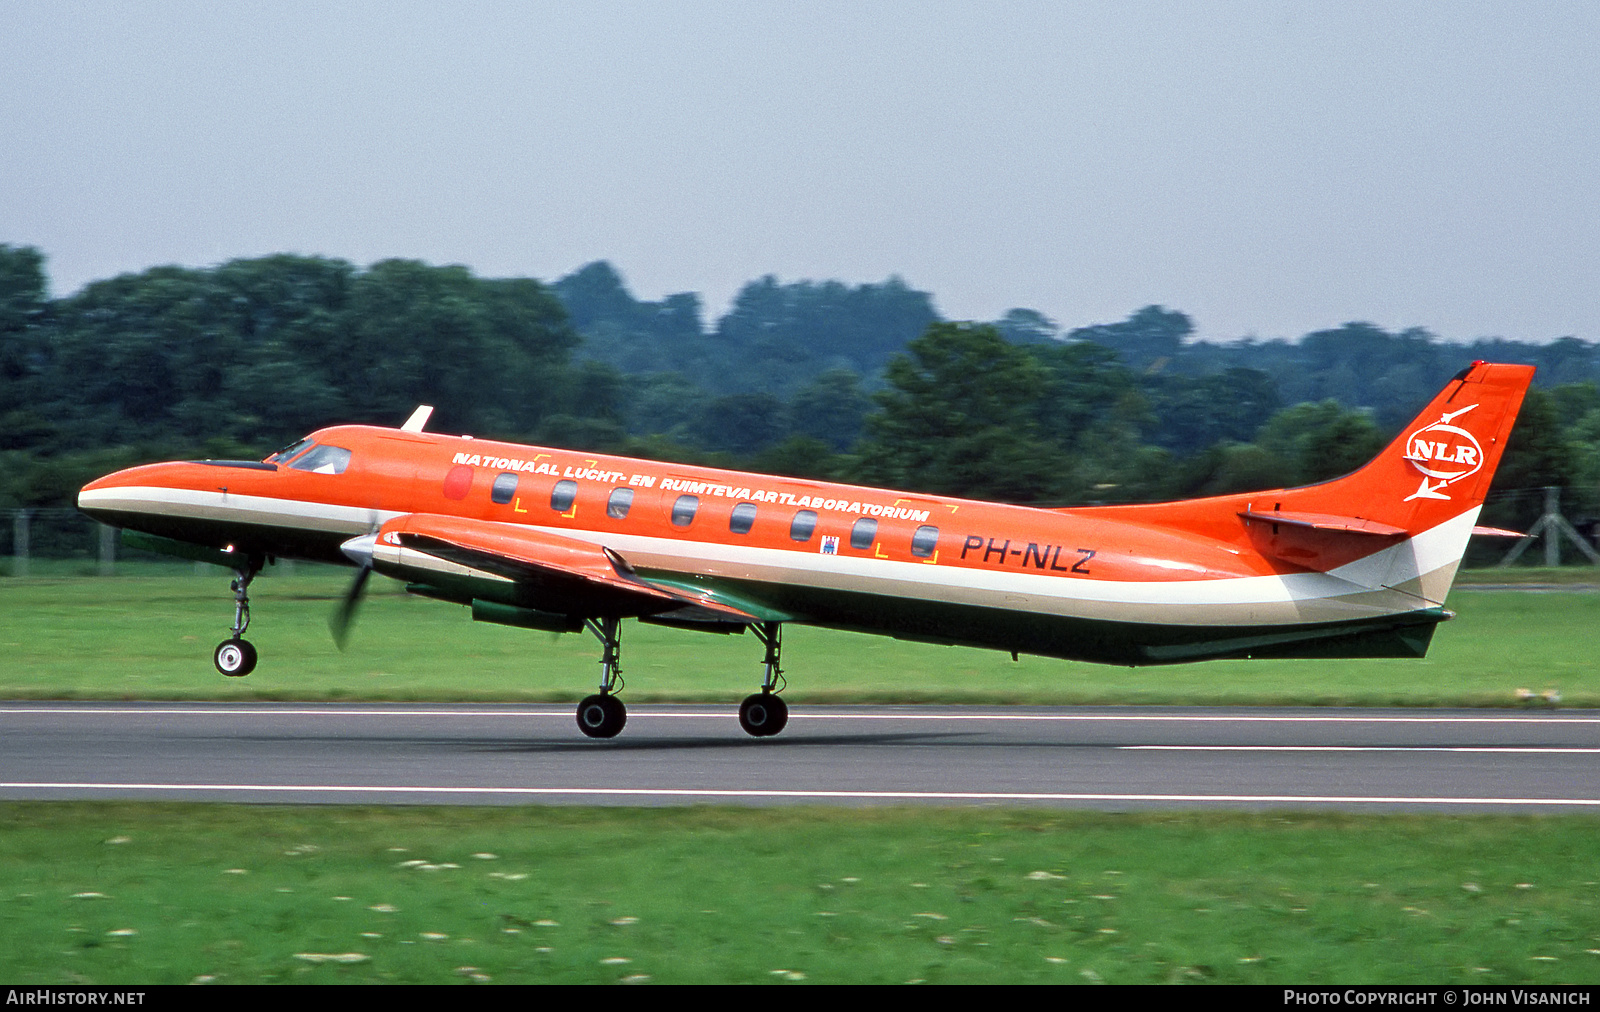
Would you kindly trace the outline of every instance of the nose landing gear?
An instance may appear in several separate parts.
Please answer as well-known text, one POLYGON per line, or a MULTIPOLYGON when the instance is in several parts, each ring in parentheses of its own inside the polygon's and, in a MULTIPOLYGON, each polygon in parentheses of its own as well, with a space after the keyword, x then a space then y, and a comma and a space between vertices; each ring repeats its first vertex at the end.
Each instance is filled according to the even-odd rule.
POLYGON ((254 670, 257 662, 257 651, 253 645, 242 638, 250 622, 248 587, 260 570, 263 560, 257 557, 247 557, 235 572, 236 576, 231 585, 236 601, 235 617, 231 637, 218 645, 214 652, 214 665, 221 674, 231 677, 242 677, 254 670))

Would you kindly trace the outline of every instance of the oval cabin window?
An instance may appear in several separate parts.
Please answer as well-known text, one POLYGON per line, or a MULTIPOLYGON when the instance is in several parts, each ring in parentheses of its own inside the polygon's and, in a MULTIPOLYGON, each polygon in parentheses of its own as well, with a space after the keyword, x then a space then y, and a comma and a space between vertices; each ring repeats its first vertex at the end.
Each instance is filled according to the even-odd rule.
POLYGON ((634 495, 634 490, 626 487, 613 489, 608 500, 607 507, 607 516, 616 519, 622 519, 627 517, 634 495))
POLYGON ((671 521, 675 526, 686 527, 690 525, 694 519, 698 509, 699 500, 697 496, 691 495, 681 495, 675 500, 671 512, 671 521))
POLYGON ((878 525, 878 520, 871 518, 863 518, 856 521, 852 528, 850 538, 850 545, 852 549, 863 550, 871 548, 876 536, 878 525))
POLYGON ((494 503, 501 504, 511 503, 518 485, 518 474, 507 472, 498 475, 494 481, 491 490, 491 498, 494 503))
POLYGON ((818 515, 814 510, 799 510, 795 515, 791 523, 791 539, 798 542, 805 542, 810 540, 817 525, 818 515))
POLYGON ((741 534, 746 534, 752 529, 757 513, 757 505, 753 503, 741 502, 734 507, 730 515, 729 528, 732 533, 741 534))

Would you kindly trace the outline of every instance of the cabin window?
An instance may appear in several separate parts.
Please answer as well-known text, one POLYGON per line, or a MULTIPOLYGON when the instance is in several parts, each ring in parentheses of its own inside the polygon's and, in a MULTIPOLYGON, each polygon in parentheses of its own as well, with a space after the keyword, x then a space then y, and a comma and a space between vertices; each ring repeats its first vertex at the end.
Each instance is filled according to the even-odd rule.
POLYGON ((790 535, 792 540, 799 542, 805 542, 810 540, 817 524, 818 514, 811 510, 799 510, 795 515, 791 523, 790 535))
POLYGON ((625 487, 620 487, 613 490, 609 497, 606 512, 608 517, 621 520, 627 516, 634 497, 634 489, 625 487))
POLYGON ((751 530, 757 514, 757 505, 753 503, 741 502, 734 507, 730 515, 729 528, 732 533, 745 534, 751 530))
POLYGON ((697 496, 691 495, 681 495, 675 501, 671 510, 671 521, 674 526, 685 527, 690 525, 694 519, 698 509, 699 500, 697 496))
POLYGON ((572 480, 561 480, 556 483, 552 491, 550 503, 552 510, 561 513, 566 512, 574 503, 577 491, 577 483, 572 480))
POLYGON ((328 445, 319 445, 288 465, 293 469, 322 474, 342 474, 348 466, 351 458, 351 450, 328 445))
POLYGON ((494 481, 491 490, 491 498, 494 503, 506 504, 511 502, 518 484, 518 474, 507 472, 498 475, 494 481))
POLYGON ((878 520, 871 518, 863 518, 856 521, 852 528, 850 538, 850 545, 852 549, 863 550, 870 548, 875 540, 878 525, 878 520))
POLYGON ((922 558, 927 558, 933 555, 937 546, 939 535, 939 529, 934 526, 925 526, 918 527, 912 538, 911 549, 913 555, 922 558))

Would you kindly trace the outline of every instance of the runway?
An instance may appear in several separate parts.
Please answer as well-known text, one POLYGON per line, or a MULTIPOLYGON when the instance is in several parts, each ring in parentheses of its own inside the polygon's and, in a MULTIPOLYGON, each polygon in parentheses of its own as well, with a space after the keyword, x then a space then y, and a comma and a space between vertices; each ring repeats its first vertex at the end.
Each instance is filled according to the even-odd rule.
POLYGON ((569 705, 394 705, 390 704, 0 703, 0 797, 8 799, 155 799, 273 803, 662 805, 667 804, 916 804, 1094 808, 1107 810, 1329 808, 1353 810, 1527 812, 1600 811, 1600 711, 1547 711, 1116 707, 795 706, 783 735, 753 740, 740 731, 732 705, 635 705, 621 737, 599 742, 580 736, 569 705))

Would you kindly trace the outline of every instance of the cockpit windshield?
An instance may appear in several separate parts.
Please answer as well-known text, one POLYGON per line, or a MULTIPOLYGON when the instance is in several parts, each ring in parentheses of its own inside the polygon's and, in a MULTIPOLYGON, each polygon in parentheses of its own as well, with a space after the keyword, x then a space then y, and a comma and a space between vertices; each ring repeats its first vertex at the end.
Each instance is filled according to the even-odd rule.
POLYGON ((319 445, 292 461, 288 466, 293 469, 321 474, 342 474, 348 466, 352 455, 349 449, 328 445, 319 445))
POLYGON ((266 458, 265 463, 285 463, 312 445, 314 440, 310 437, 306 437, 283 448, 266 458))

